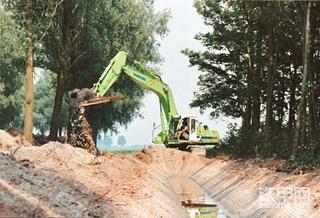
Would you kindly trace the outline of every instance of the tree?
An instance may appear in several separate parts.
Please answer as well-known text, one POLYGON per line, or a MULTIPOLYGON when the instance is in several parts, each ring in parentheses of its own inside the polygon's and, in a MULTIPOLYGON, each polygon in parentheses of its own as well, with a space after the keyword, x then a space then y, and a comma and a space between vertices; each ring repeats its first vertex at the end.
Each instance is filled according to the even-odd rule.
MULTIPOLYGON (((201 53, 187 49, 182 52, 187 55, 192 66, 197 66, 200 71, 207 72, 199 76, 198 84, 201 89, 195 95, 191 107, 200 107, 202 112, 207 109, 211 110, 210 117, 216 117, 222 115, 238 118, 242 118, 242 127, 243 132, 259 132, 260 125, 261 89, 263 88, 262 81, 264 70, 261 64, 265 61, 263 42, 263 35, 256 34, 263 24, 259 17, 263 10, 257 5, 247 2, 243 2, 231 3, 227 8, 223 4, 224 1, 195 1, 195 6, 198 11, 204 18, 206 24, 214 27, 214 31, 206 33, 200 33, 196 37, 207 49, 201 53)), ((245 153, 249 153, 253 150, 252 146, 243 143, 241 150, 245 153)))
POLYGON ((308 3, 285 2, 281 1, 270 2, 248 1, 229 2, 222 0, 195 0, 195 6, 198 12, 204 19, 205 24, 211 26, 213 31, 197 34, 195 38, 200 41, 206 49, 202 51, 193 51, 187 48, 182 52, 189 57, 191 66, 197 66, 199 70, 203 72, 199 77, 198 83, 199 89, 195 94, 191 106, 200 107, 200 111, 209 110, 211 117, 224 116, 243 119, 241 127, 230 134, 233 143, 237 142, 238 148, 233 150, 239 155, 259 155, 270 156, 275 154, 288 158, 293 152, 301 155, 320 154, 320 141, 317 132, 320 121, 320 106, 319 102, 320 90, 318 86, 320 75, 317 69, 320 65, 318 44, 320 40, 318 32, 320 25, 318 16, 320 4, 315 2, 310 3, 314 9, 309 11, 312 24, 307 32, 305 19, 297 19, 297 17, 305 17, 307 13, 306 7, 300 7, 308 3), (311 36, 305 37, 309 30, 311 36), (305 41, 310 38, 308 43, 305 41))
POLYGON ((308 0, 306 3, 305 15, 304 24, 304 31, 303 62, 303 75, 302 84, 301 97, 299 103, 296 125, 293 147, 293 158, 297 157, 297 152, 299 144, 301 143, 300 138, 302 128, 301 128, 305 118, 306 108, 306 101, 308 73, 309 63, 308 64, 309 59, 310 47, 310 19, 311 7, 312 3, 308 0))
POLYGON ((108 147, 110 147, 111 146, 113 142, 111 137, 109 135, 105 135, 104 140, 104 144, 108 147))
MULTIPOLYGON (((74 1, 70 0, 71 1, 63 1, 63 5, 61 15, 62 19, 61 20, 61 26, 60 31, 61 35, 56 36, 61 37, 60 44, 56 55, 58 59, 58 63, 57 76, 57 84, 53 110, 50 128, 50 134, 49 136, 50 140, 56 140, 59 127, 63 99, 65 91, 65 80, 68 75, 71 64, 71 56, 73 40, 76 35, 80 34, 81 28, 81 24, 76 26, 76 20, 73 16, 73 10, 76 9, 77 5, 74 1)), ((74 44, 78 44, 75 41, 74 44)))
POLYGON ((127 143, 127 141, 125 137, 126 136, 120 135, 118 138, 118 143, 117 141, 118 145, 123 146, 127 143))
POLYGON ((9 13, 5 11, 1 4, 0 5, 0 77, 0 128, 3 129, 13 127, 21 127, 24 119, 19 115, 23 113, 22 112, 23 96, 22 95, 23 91, 21 87, 23 86, 23 71, 25 68, 24 60, 25 52, 23 41, 22 42, 23 33, 18 27, 18 26, 11 17, 9 13))
POLYGON ((97 145, 97 147, 98 151, 105 150, 106 150, 111 146, 113 142, 111 137, 109 135, 105 134, 101 134, 97 137, 99 137, 99 141, 97 145))
MULTIPOLYGON (((52 72, 43 70, 38 72, 39 76, 37 83, 35 85, 35 107, 33 117, 34 115, 34 125, 37 130, 39 130, 42 135, 45 135, 49 131, 50 127, 52 111, 53 111, 54 99, 56 87, 55 74, 52 72)), ((61 123, 60 121, 59 127, 63 127, 67 126, 68 122, 68 114, 69 106, 64 98, 63 102, 62 107, 61 123)))
MULTIPOLYGON (((85 87, 84 81, 90 81, 90 84, 95 83, 105 68, 108 62, 118 51, 123 50, 129 52, 127 64, 131 64, 135 59, 144 64, 152 64, 160 62, 160 57, 157 51, 158 43, 155 35, 163 36, 167 31, 166 26, 168 15, 167 13, 155 13, 153 7, 153 1, 119 1, 107 6, 96 5, 99 7, 94 9, 96 18, 88 20, 91 26, 97 26, 97 20, 101 22, 102 27, 99 32, 91 31, 84 35, 89 38, 85 41, 91 41, 98 45, 90 47, 87 56, 90 64, 82 68, 82 73, 86 79, 79 81, 79 87, 85 87), (103 50, 103 46, 99 45, 105 45, 109 50, 103 50), (106 18, 106 14, 111 15, 106 18), (97 59, 97 54, 101 54, 97 59), (91 71, 91 74, 86 73, 91 71)), ((132 121, 135 117, 139 116, 138 112, 141 105, 141 100, 145 93, 145 91, 139 87, 126 77, 122 77, 114 85, 108 93, 108 95, 121 93, 127 97, 125 99, 113 104, 103 105, 90 108, 88 112, 88 117, 92 125, 94 136, 100 131, 116 131, 119 126, 125 126, 132 121)))
POLYGON ((33 119, 33 100, 34 96, 33 73, 34 65, 38 65, 40 59, 45 57, 42 55, 34 55, 34 50, 36 50, 43 47, 41 43, 40 44, 41 39, 40 35, 44 36, 46 32, 48 20, 52 18, 47 10, 51 7, 52 2, 45 2, 34 4, 34 0, 23 1, 25 0, 3 0, 2 3, 4 7, 10 14, 10 18, 15 21, 16 28, 16 32, 22 32, 22 34, 26 40, 26 43, 21 42, 23 41, 18 42, 16 46, 20 46, 22 48, 26 48, 25 57, 25 61, 24 65, 26 74, 25 75, 25 84, 23 92, 20 92, 25 94, 24 99, 24 107, 25 111, 24 116, 24 133, 28 141, 32 141, 33 119), (35 57, 35 64, 34 61, 34 56, 35 57))
MULTIPOLYGON (((66 92, 75 88, 91 87, 96 82, 111 58, 120 50, 128 51, 130 55, 128 65, 137 59, 144 64, 152 65, 160 62, 161 58, 157 50, 159 45, 158 38, 164 36, 167 31, 166 25, 169 17, 168 12, 159 13, 154 11, 154 0, 127 0, 111 1, 99 0, 93 1, 87 0, 81 1, 73 0, 67 1, 58 0, 54 1, 40 1, 33 5, 33 35, 35 50, 35 66, 56 73, 56 87, 54 107, 51 120, 50 137, 53 141, 56 137, 60 122, 62 103, 66 92)), ((111 95, 119 92, 127 96, 126 100, 113 104, 96 106, 88 110, 88 117, 93 129, 94 137, 100 132, 115 131, 120 125, 125 126, 136 116, 140 116, 138 112, 145 92, 127 79, 121 78, 108 94, 111 95)), ((21 28, 25 23, 25 18, 21 15, 26 1, 20 0, 4 0, 7 8, 12 12, 14 19, 21 28)))
MULTIPOLYGON (((57 73, 57 84, 54 107, 51 122, 50 137, 53 141, 56 137, 60 121, 62 100, 66 92, 71 89, 91 86, 98 78, 108 60, 112 58, 119 50, 128 50, 131 55, 131 61, 136 59, 142 62, 156 63, 161 60, 157 50, 158 44, 156 35, 163 36, 166 32, 168 13, 155 13, 152 0, 145 1, 139 0, 104 1, 100 0, 94 1, 58 0, 46 2, 38 2, 33 12, 35 19, 34 24, 37 28, 35 32, 36 43, 39 54, 36 63, 41 67, 57 73)), ((130 100, 118 104, 117 108, 111 107, 97 107, 88 112, 93 128, 95 137, 99 130, 107 131, 108 129, 116 130, 116 124, 125 125, 137 114, 141 99, 144 93, 141 89, 135 87, 134 83, 124 81, 119 87, 130 100), (111 119, 107 114, 111 112, 119 113, 111 119), (98 109, 104 111, 99 115, 95 115, 98 109), (124 90, 127 86, 128 90, 124 90)), ((6 0, 17 15, 21 13, 20 6, 24 1, 16 1, 6 0)), ((14 16, 19 23, 23 23, 22 17, 14 16)))
POLYGON ((33 100, 34 96, 33 77, 33 42, 32 19, 33 15, 32 10, 33 0, 29 0, 27 1, 26 10, 26 23, 27 41, 27 45, 26 66, 26 90, 25 101, 24 122, 24 135, 27 141, 31 142, 32 144, 33 137, 32 133, 33 129, 33 100))

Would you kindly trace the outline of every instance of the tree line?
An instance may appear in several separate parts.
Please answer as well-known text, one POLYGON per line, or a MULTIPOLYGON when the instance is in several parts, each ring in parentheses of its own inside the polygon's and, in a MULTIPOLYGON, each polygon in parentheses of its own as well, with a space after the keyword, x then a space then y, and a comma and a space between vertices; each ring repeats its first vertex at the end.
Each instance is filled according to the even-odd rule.
MULTIPOLYGON (((32 131, 34 126, 43 133, 49 132, 50 140, 56 140, 60 129, 67 127, 68 123, 66 116, 68 109, 66 98, 67 91, 76 88, 92 87, 112 57, 120 50, 129 51, 128 65, 134 60, 138 60, 143 63, 152 66, 162 61, 158 51, 159 44, 158 39, 167 33, 168 11, 155 12, 153 0, 57 0, 51 1, 29 0, 2 0, 0 4, 0 51, 0 69, 1 73, 0 82, 0 128, 19 127, 23 126, 27 140, 32 141, 32 131), (43 75, 37 77, 33 75, 41 71, 43 75), (24 118, 20 115, 25 114, 24 118)), ((99 132, 116 131, 119 126, 125 126, 135 117, 140 115, 139 110, 145 91, 138 87, 132 82, 122 78, 114 85, 109 94, 121 93, 126 96, 125 100, 112 104, 101 105, 92 107, 86 112, 93 129, 95 139, 99 132)))
POLYGON ((320 3, 312 1, 268 1, 236 1, 214 0, 195 0, 194 5, 206 25, 211 27, 211 31, 197 34, 195 38, 203 44, 205 51, 194 51, 186 48, 183 53, 187 55, 192 66, 196 66, 204 73, 199 76, 198 84, 199 89, 194 96, 191 106, 200 107, 202 111, 209 110, 212 117, 224 116, 242 119, 239 127, 231 126, 225 145, 227 151, 239 156, 263 156, 268 157, 276 155, 285 158, 295 158, 303 156, 316 156, 320 154, 319 126, 320 122, 320 61, 319 57, 320 45, 320 3))

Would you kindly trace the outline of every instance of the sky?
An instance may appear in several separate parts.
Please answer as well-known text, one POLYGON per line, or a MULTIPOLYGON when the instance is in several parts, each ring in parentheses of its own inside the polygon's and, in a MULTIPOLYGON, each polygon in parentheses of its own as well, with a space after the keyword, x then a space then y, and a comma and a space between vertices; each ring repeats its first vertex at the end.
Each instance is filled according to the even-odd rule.
MULTIPOLYGON (((171 18, 168 23, 169 33, 165 38, 160 40, 160 46, 159 51, 164 61, 159 67, 163 80, 171 87, 179 114, 197 115, 199 119, 202 123, 207 125, 212 129, 218 130, 221 137, 225 136, 229 119, 222 118, 211 120, 208 113, 200 114, 198 108, 190 108, 190 104, 193 98, 193 93, 198 90, 197 81, 200 74, 196 67, 190 67, 187 57, 180 52, 186 48, 195 50, 199 50, 203 49, 200 42, 194 39, 195 35, 200 32, 205 32, 209 31, 209 27, 204 25, 201 17, 193 6, 193 0, 155 0, 155 7, 157 11, 162 11, 165 9, 169 9, 171 13, 171 18)), ((160 109, 158 97, 153 93, 149 93, 143 100, 144 107, 140 110, 145 119, 137 118, 129 125, 127 129, 119 128, 119 135, 124 135, 127 139, 128 145, 141 144, 150 144, 152 140, 152 135, 153 123, 160 124, 160 109)), ((112 137, 115 145, 117 141, 117 135, 112 137)))

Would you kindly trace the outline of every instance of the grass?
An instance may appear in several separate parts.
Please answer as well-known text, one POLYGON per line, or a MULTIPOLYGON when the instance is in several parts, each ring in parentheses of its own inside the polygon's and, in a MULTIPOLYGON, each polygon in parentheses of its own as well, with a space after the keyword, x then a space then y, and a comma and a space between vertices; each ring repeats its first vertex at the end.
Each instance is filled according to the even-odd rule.
POLYGON ((117 154, 121 155, 130 154, 136 153, 141 151, 143 149, 137 149, 133 150, 129 149, 127 150, 117 150, 111 151, 113 150, 109 151, 109 152, 113 154, 117 154))

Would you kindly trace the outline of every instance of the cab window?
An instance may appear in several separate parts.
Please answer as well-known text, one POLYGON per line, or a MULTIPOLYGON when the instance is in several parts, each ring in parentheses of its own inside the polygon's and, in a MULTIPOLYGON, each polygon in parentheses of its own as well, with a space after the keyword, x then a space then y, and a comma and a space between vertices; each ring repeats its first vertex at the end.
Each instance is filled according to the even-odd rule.
POLYGON ((192 133, 195 132, 196 128, 196 123, 195 119, 191 119, 191 131, 192 133))

